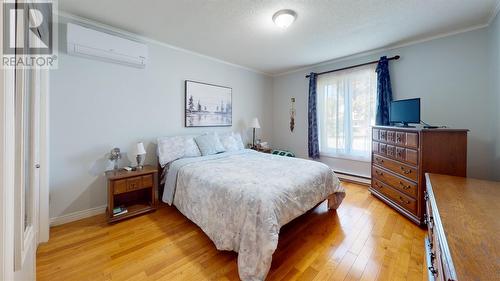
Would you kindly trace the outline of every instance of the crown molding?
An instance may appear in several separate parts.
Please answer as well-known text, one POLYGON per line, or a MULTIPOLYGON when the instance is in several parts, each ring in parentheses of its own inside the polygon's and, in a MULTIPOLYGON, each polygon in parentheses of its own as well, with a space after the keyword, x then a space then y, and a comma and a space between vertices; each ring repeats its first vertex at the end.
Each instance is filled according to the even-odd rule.
POLYGON ((451 36, 488 27, 494 20, 500 11, 500 0, 498 0, 495 8, 489 16, 487 23, 436 35, 402 43, 365 51, 308 65, 287 71, 275 74, 265 72, 255 69, 230 62, 214 57, 186 49, 179 47, 154 39, 133 33, 105 24, 69 13, 62 11, 57 11, 56 14, 65 18, 85 24, 107 30, 116 34, 128 37, 133 40, 137 40, 144 43, 149 43, 159 45, 174 50, 197 56, 202 58, 245 70, 270 77, 278 77, 298 72, 302 72, 326 65, 371 55, 378 53, 392 50, 410 46, 426 42, 451 36))
POLYGON ((272 77, 278 77, 298 72, 302 72, 310 70, 314 68, 349 60, 367 56, 372 55, 377 53, 389 51, 422 43, 451 36, 467 32, 484 28, 489 26, 489 24, 482 24, 474 26, 454 31, 424 38, 403 43, 361 52, 317 63, 302 67, 292 70, 272 75, 272 77))
POLYGON ((115 35, 119 35, 128 37, 130 39, 139 41, 143 43, 148 43, 157 45, 203 58, 209 60, 245 70, 259 74, 267 76, 272 77, 272 74, 248 67, 230 62, 214 57, 193 51, 176 46, 168 44, 164 42, 134 33, 118 28, 89 19, 72 14, 67 12, 61 11, 56 11, 56 15, 88 25, 91 27, 96 27, 115 33, 115 35))

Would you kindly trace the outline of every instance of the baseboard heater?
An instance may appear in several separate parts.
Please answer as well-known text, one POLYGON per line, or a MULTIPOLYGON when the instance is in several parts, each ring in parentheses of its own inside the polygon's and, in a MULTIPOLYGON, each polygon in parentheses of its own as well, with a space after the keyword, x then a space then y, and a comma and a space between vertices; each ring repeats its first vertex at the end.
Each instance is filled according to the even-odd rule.
POLYGON ((351 182, 368 186, 371 184, 371 178, 369 177, 362 176, 348 173, 340 171, 334 171, 341 181, 351 182))

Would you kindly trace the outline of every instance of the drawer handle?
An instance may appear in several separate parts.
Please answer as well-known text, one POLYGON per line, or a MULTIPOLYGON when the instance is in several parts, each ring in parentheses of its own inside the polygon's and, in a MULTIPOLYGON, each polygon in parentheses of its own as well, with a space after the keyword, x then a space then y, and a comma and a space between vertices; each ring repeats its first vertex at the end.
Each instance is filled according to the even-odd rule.
POLYGON ((377 170, 375 170, 375 173, 378 175, 383 177, 384 176, 383 172, 381 172, 377 170))
POLYGON ((411 188, 411 186, 410 185, 406 185, 402 182, 400 180, 399 184, 404 188, 402 189, 407 190, 411 188))
POLYGON ((433 217, 426 214, 424 214, 424 219, 423 221, 425 225, 429 225, 427 226, 432 229, 433 227, 433 217))
POLYGON ((411 169, 406 169, 402 166, 400 166, 400 168, 403 172, 405 174, 411 174, 412 170, 411 172, 411 169))
POLYGON ((427 268, 429 269, 429 271, 435 276, 436 276, 438 272, 437 271, 434 267, 435 266, 431 266, 427 268))
POLYGON ((429 197, 428 193, 426 192, 428 191, 424 191, 424 200, 427 201, 428 201, 429 197))
POLYGON ((406 204, 410 204, 410 201, 406 200, 401 196, 398 198, 400 199, 402 203, 406 204))
POLYGON ((401 136, 397 136, 397 142, 401 142, 402 139, 401 136))
POLYGON ((383 188, 383 186, 382 186, 378 183, 376 181, 375 186, 379 188, 383 188))
POLYGON ((379 163, 384 163, 384 160, 379 158, 376 158, 376 161, 379 163))

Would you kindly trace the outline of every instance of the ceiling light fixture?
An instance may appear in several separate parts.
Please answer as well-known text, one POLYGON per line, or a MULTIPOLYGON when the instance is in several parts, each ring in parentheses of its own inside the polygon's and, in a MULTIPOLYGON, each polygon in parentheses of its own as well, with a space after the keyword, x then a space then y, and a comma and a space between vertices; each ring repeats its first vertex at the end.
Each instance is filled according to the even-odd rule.
POLYGON ((285 29, 291 25, 295 20, 298 14, 294 11, 289 9, 282 9, 284 10, 280 10, 273 15, 272 19, 275 24, 279 27, 283 29, 285 29))

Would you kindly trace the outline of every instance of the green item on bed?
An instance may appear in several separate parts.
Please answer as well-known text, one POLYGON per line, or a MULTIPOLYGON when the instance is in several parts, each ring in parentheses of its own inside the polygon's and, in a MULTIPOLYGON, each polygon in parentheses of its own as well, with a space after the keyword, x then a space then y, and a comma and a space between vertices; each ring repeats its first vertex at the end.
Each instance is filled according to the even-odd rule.
POLYGON ((295 157, 295 154, 292 152, 284 150, 274 150, 270 153, 272 154, 282 156, 291 157, 295 157))

